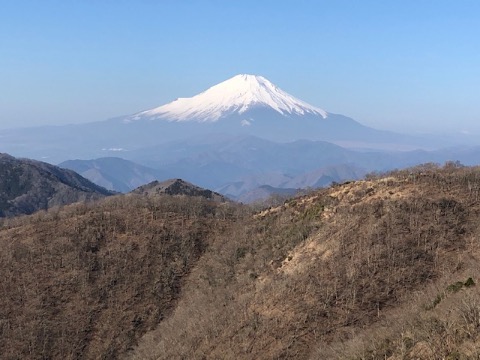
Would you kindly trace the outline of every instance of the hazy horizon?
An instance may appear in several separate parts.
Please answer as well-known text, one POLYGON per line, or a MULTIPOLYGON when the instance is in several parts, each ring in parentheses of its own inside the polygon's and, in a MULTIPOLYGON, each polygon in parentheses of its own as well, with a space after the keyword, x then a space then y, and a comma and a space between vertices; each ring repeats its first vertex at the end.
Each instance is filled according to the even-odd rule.
POLYGON ((480 134, 480 106, 477 102, 480 48, 480 3, 466 1, 453 3, 445 1, 407 1, 396 4, 373 1, 358 2, 348 1, 328 2, 305 1, 224 3, 219 1, 152 2, 144 1, 100 2, 18 1, 3 5, 0 21, 0 80, 3 85, 0 91, 0 128, 66 124, 99 121, 148 109, 168 103, 178 97, 190 97, 239 73, 262 75, 294 96, 329 112, 343 114, 371 127, 402 132, 463 133, 480 134))

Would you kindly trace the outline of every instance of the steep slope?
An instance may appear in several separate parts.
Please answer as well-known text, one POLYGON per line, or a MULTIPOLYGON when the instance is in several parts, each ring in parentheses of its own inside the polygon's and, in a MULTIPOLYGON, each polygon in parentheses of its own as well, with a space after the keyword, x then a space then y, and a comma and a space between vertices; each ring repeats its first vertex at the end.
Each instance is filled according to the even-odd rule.
POLYGON ((218 232, 231 220, 235 211, 228 208, 228 204, 219 204, 199 198, 124 196, 119 195, 102 200, 94 205, 74 204, 59 211, 36 214, 4 221, 0 229, 0 292, 0 346, 2 359, 116 359, 135 344, 138 338, 170 315, 178 300, 185 278, 218 232))
POLYGON ((261 359, 286 358, 290 359, 386 359, 478 358, 480 340, 478 290, 474 285, 478 280, 480 249, 476 240, 480 235, 480 169, 461 168, 451 164, 443 169, 430 165, 393 173, 386 176, 337 186, 289 201, 282 206, 266 210, 256 215, 249 224, 234 227, 222 242, 214 244, 200 261, 191 275, 175 313, 142 339, 139 346, 126 357, 131 359, 210 358, 261 359))
POLYGON ((155 181, 139 187, 130 193, 147 196, 161 195, 180 196, 199 197, 219 202, 225 202, 229 200, 220 194, 207 189, 202 188, 180 179, 172 179, 161 182, 155 181))
POLYGON ((140 186, 158 179, 164 179, 169 177, 165 172, 146 167, 127 160, 116 157, 108 157, 91 160, 71 160, 60 163, 58 166, 72 170, 93 182, 110 190, 121 192, 128 192, 140 186))
POLYGON ((113 193, 91 182, 70 170, 61 169, 46 163, 27 159, 17 159, 6 154, 0 154, 0 217, 30 214, 38 210, 75 202, 98 199, 112 194, 113 193))
POLYGON ((480 357, 480 312, 478 278, 480 271, 480 168, 467 168, 449 162, 444 168, 430 164, 334 186, 299 197, 257 213, 237 204, 212 202, 198 197, 125 195, 111 197, 92 204, 74 204, 52 211, 0 221, 0 291, 0 348, 4 358, 83 359, 307 359, 474 359, 480 357))

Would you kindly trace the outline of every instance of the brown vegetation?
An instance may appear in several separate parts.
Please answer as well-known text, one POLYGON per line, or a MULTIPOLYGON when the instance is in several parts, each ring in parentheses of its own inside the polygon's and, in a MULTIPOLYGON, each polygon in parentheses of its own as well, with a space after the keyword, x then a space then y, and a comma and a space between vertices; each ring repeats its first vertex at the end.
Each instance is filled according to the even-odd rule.
MULTIPOLYGON (((427 319, 429 314, 421 294, 440 284, 475 278, 478 250, 475 239, 480 235, 478 224, 480 177, 479 170, 450 165, 441 170, 431 164, 338 186, 289 201, 282 206, 261 213, 241 227, 231 228, 229 235, 219 239, 201 259, 189 278, 180 301, 171 317, 162 322, 156 330, 145 335, 139 345, 128 357, 134 359, 206 359, 210 358, 261 359, 313 358, 318 359, 382 359, 410 354, 412 358, 439 359, 461 350, 465 341, 478 342, 476 319, 477 304, 466 301, 468 296, 474 296, 475 286, 463 288, 453 296, 460 296, 456 306, 460 310, 464 300, 470 312, 468 326, 457 316, 456 328, 471 328, 469 336, 465 332, 451 341, 448 347, 440 348, 445 332, 441 327, 425 326, 410 324, 411 334, 414 328, 425 335, 412 335, 408 351, 398 346, 410 312, 411 318, 422 319, 411 309, 421 309, 427 319), (389 325, 390 332, 372 332, 381 323, 389 325)), ((437 319, 443 319, 440 305, 434 311, 439 313, 437 319)))
POLYGON ((167 316, 175 304, 184 278, 209 244, 209 236, 221 230, 227 220, 226 207, 222 207, 222 219, 217 216, 220 211, 217 205, 198 199, 164 197, 152 199, 130 196, 111 198, 93 205, 74 205, 63 209, 5 221, 0 232, 0 274, 2 295, 0 299, 0 351, 2 359, 114 359, 131 347, 142 333, 152 329, 167 316))
POLYGON ((115 197, 91 206, 75 205, 63 210, 6 221, 0 234, 0 256, 3 297, 0 301, 0 347, 5 358, 146 359, 441 359, 467 359, 480 357, 480 307, 478 286, 479 258, 480 169, 448 164, 442 168, 429 164, 407 170, 369 176, 366 180, 338 185, 287 201, 283 204, 254 214, 239 205, 211 203, 205 200, 182 197, 115 197))

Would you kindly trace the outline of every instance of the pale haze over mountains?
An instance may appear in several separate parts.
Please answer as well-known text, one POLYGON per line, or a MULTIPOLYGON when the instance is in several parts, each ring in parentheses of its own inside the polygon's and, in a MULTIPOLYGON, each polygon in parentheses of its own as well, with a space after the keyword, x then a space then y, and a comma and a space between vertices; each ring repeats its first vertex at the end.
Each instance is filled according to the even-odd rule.
POLYGON ((40 127, 0 131, 4 151, 19 156, 47 160, 78 172, 90 180, 111 190, 126 192, 154 180, 164 180, 168 178, 182 178, 236 199, 253 198, 249 194, 257 188, 268 189, 289 189, 325 186, 334 181, 356 179, 371 171, 383 171, 398 167, 410 166, 421 162, 457 160, 471 163, 479 150, 475 148, 455 147, 455 140, 428 136, 413 136, 369 128, 344 115, 333 114, 290 95, 262 76, 241 74, 224 81, 191 98, 180 98, 170 103, 145 111, 104 121, 73 125, 40 127))
POLYGON ((46 160, 76 171, 90 180, 111 190, 126 192, 154 180, 178 177, 215 190, 236 199, 251 198, 250 193, 261 186, 285 189, 325 186, 332 182, 359 178, 369 171, 381 171, 428 161, 460 160, 456 152, 461 151, 462 160, 469 162, 476 150, 425 151, 445 146, 449 141, 432 137, 411 136, 369 128, 343 115, 333 114, 298 99, 279 88, 262 76, 242 74, 237 75, 190 98, 180 98, 170 103, 131 115, 94 123, 62 126, 19 129, 0 132, 6 151, 21 156, 46 160))
POLYGON ((377 130, 364 126, 352 119, 342 115, 332 114, 301 101, 281 90, 263 77, 250 75, 238 75, 215 86, 192 98, 179 99, 168 104, 132 115, 119 117, 109 120, 83 124, 6 130, 0 131, 4 151, 14 153, 19 156, 34 157, 56 162, 79 158, 84 159, 115 155, 176 140, 184 140, 192 137, 205 136, 211 137, 213 133, 232 135, 252 135, 276 142, 287 142, 301 139, 329 141, 348 146, 374 148, 399 149, 434 146, 438 140, 413 137, 377 130))

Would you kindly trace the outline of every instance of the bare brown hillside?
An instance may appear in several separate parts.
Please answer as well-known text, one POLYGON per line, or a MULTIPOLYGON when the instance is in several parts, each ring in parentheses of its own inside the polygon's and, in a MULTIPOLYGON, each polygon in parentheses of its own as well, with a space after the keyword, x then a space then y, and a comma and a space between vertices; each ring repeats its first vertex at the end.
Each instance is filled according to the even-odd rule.
POLYGON ((213 233, 221 231, 229 217, 228 208, 197 198, 172 198, 168 196, 149 198, 132 195, 128 197, 119 196, 89 205, 72 205, 62 209, 4 221, 0 231, 0 359, 114 359, 134 345, 140 335, 153 328, 170 314, 176 303, 185 277, 208 246, 213 233))
POLYGON ((157 329, 146 334, 135 349, 127 355, 132 359, 391 359, 456 359, 477 358, 480 353, 480 303, 476 300, 479 252, 479 210, 480 170, 450 164, 442 169, 429 165, 341 185, 292 200, 277 208, 272 208, 256 215, 248 223, 229 229, 230 233, 215 243, 196 265, 184 289, 184 293, 173 314, 159 325, 157 329))
POLYGON ((23 218, 4 220, 0 233, 0 272, 2 295, 0 302, 0 352, 5 359, 422 359, 474 359, 480 357, 480 306, 478 285, 480 261, 480 169, 448 164, 443 168, 427 165, 339 185, 287 201, 282 205, 254 213, 240 205, 215 203, 199 198, 180 197, 116 196, 91 205, 76 205, 23 218))

